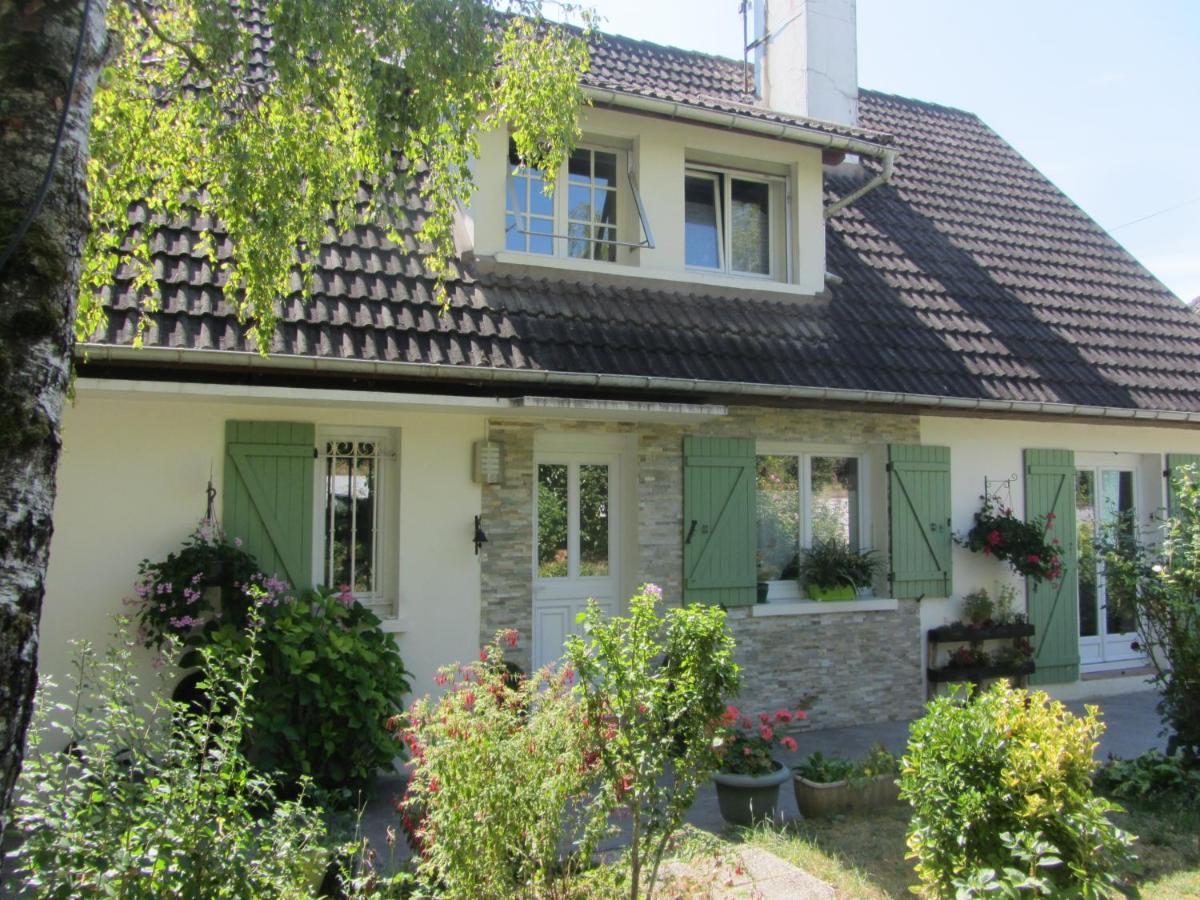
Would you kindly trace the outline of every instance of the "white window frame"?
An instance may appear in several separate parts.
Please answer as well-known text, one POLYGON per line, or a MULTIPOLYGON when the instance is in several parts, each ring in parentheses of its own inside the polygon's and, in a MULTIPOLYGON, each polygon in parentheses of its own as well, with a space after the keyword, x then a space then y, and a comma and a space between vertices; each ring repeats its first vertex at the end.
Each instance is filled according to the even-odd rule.
MULTIPOLYGON (((858 523, 858 549, 867 553, 872 550, 871 491, 870 465, 871 457, 865 447, 850 445, 798 445, 789 443, 761 442, 756 447, 755 499, 757 508, 757 458, 761 456, 785 456, 798 458, 800 486, 798 515, 800 520, 799 539, 801 551, 812 547, 811 498, 812 457, 842 457, 856 459, 858 475, 857 519, 858 523)), ((785 601, 790 602, 805 598, 797 579, 768 581, 768 602, 785 601)), ((757 534, 757 511, 755 518, 757 534)))
MULTIPOLYGON (((508 148, 504 152, 504 252, 523 254, 533 259, 575 259, 603 265, 618 263, 620 247, 654 249, 654 237, 650 230, 635 179, 629 169, 630 152, 622 148, 595 143, 577 144, 576 149, 611 154, 616 158, 616 171, 617 221, 613 223, 614 240, 604 241, 593 238, 570 238, 570 189, 569 160, 564 160, 559 169, 553 196, 553 231, 547 235, 535 235, 551 239, 552 253, 540 253, 530 250, 511 250, 508 245, 509 216, 529 216, 529 199, 524 214, 518 214, 514 208, 511 178, 518 168, 509 163, 508 148), (570 256, 571 240, 587 240, 589 248, 599 244, 609 245, 617 249, 613 260, 570 256), (622 223, 626 203, 632 204, 646 238, 639 242, 624 240, 622 223)), ((517 223, 517 232, 529 238, 526 234, 517 223)), ((595 167, 595 156, 592 160, 593 174, 595 167)))
MULTIPOLYGON (((702 273, 717 272, 747 279, 775 280, 780 269, 777 248, 777 242, 782 234, 787 241, 788 228, 787 211, 788 179, 784 177, 732 168, 693 163, 686 163, 684 177, 711 178, 716 182, 721 206, 720 213, 717 217, 719 268, 684 264, 687 271, 702 273), (741 181, 762 183, 768 185, 767 202, 767 223, 768 271, 764 273, 742 271, 732 268, 732 179, 741 181), (785 203, 779 204, 776 200, 777 192, 785 198, 785 203), (778 210, 779 205, 783 207, 783 213, 778 210)), ((686 229, 686 222, 681 222, 681 228, 686 229)), ((686 233, 684 237, 686 261, 686 233)))
MULTIPOLYGON (((377 445, 374 548, 375 590, 370 592, 354 591, 353 596, 364 606, 371 609, 383 620, 395 619, 398 614, 398 543, 396 539, 399 517, 399 435, 397 429, 348 426, 318 426, 317 431, 317 463, 314 468, 313 585, 326 586, 326 560, 325 542, 329 513, 326 481, 326 448, 329 442, 355 441, 371 441, 377 445)), ((327 585, 336 593, 339 588, 335 585, 327 585)))

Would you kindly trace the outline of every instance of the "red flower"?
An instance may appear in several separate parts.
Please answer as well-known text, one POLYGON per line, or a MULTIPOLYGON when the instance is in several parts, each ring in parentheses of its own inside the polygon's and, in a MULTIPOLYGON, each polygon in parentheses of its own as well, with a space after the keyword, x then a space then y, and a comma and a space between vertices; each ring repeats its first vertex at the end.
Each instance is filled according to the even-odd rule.
POLYGON ((771 719, 768 713, 763 712, 759 714, 759 719, 762 724, 765 725, 769 724, 771 719))
POLYGON ((793 717, 791 713, 786 709, 781 709, 775 712, 775 721, 781 723, 790 723, 793 717))
POLYGON ((722 723, 727 726, 732 726, 737 720, 740 714, 740 712, 736 706, 731 705, 727 705, 726 709, 721 718, 722 723))
POLYGON ((763 740, 768 741, 772 740, 774 733, 772 729, 769 725, 764 725, 759 729, 759 733, 763 740))
POLYGON ((780 744, 787 750, 794 753, 797 749, 797 743, 793 737, 785 736, 780 740, 780 744))
POLYGON ((996 547, 1001 545, 1003 541, 1003 536, 999 530, 992 530, 986 537, 987 544, 992 547, 996 547))
POLYGON ((473 690, 468 690, 464 696, 464 705, 468 711, 472 710, 476 701, 476 696, 473 690))
POLYGON ((798 721, 806 719, 806 713, 804 710, 797 708, 794 713, 794 720, 798 721))
POLYGON ((1041 565, 1041 558, 1036 554, 1030 554, 1027 558, 1028 562, 1034 565, 1041 565))
POLYGON ((1056 517, 1056 513, 1050 512, 1046 514, 1047 527, 1049 527, 1050 523, 1053 522, 1056 517))

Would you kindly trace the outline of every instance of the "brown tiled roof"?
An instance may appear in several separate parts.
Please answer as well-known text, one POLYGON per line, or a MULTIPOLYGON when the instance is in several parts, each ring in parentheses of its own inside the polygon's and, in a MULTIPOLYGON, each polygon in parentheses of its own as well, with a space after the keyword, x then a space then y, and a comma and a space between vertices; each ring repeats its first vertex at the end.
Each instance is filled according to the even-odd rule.
MULTIPOLYGON (((828 267, 842 279, 825 305, 640 287, 582 285, 549 269, 545 279, 459 272, 451 284, 451 309, 440 316, 414 242, 395 247, 374 227, 361 227, 322 248, 311 303, 296 293, 284 299, 273 350, 279 359, 310 367, 313 359, 436 364, 461 369, 464 381, 486 375, 489 369, 639 376, 1155 410, 1200 412, 1200 319, 975 115, 873 91, 860 93, 861 124, 893 135, 900 154, 892 184, 872 191, 828 222, 828 267)), ((143 340, 148 348, 251 351, 253 347, 222 301, 220 280, 196 248, 200 222, 162 230, 154 246, 162 312, 151 314, 143 340)), ((599 55, 596 71, 633 79, 667 71, 691 94, 737 91, 732 62, 621 40, 619 48, 647 47, 648 63, 631 50, 610 61, 599 55)), ((110 316, 96 344, 132 344, 137 320, 129 273, 122 271, 104 297, 110 316)), ((827 178, 827 200, 860 185, 863 176, 827 178)), ((415 194, 407 201, 414 217, 421 213, 415 194)), ((181 363, 205 361, 200 352, 181 363)))

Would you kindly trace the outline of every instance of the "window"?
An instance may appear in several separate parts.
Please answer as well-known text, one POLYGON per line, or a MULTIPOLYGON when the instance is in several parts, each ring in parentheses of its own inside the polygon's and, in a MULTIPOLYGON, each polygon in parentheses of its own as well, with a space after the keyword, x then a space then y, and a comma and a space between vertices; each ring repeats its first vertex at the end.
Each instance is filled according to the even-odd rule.
POLYGON ((797 579, 801 550, 818 542, 841 542, 856 550, 862 548, 866 532, 862 519, 861 460, 859 456, 818 453, 759 455, 756 461, 757 479, 758 580, 766 582, 797 579))
POLYGON ((777 236, 773 232, 777 215, 776 208, 782 180, 713 170, 688 168, 685 177, 685 263, 689 267, 749 275, 772 276, 773 270, 772 259, 777 236))
POLYGON ((564 178, 558 182, 566 188, 556 196, 546 196, 544 172, 521 166, 510 141, 509 158, 510 169, 506 195, 505 249, 547 255, 558 255, 615 262, 617 248, 619 165, 625 155, 620 151, 583 147, 577 148, 568 159, 564 178))
POLYGON ((359 601, 381 613, 392 614, 394 594, 394 569, 389 539, 395 514, 392 478, 392 442, 387 431, 354 431, 323 432, 318 438, 317 491, 318 526, 315 532, 317 582, 335 591, 346 585, 359 601))
POLYGON ((541 579, 609 576, 610 515, 610 466, 602 463, 564 463, 539 463, 537 467, 537 577, 541 579))

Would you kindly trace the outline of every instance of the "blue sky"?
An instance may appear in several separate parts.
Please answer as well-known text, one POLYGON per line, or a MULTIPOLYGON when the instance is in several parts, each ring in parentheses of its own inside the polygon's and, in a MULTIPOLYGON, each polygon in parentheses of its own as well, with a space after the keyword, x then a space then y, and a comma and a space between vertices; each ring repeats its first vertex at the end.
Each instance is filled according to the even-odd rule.
MULTIPOLYGON (((1119 3, 1112 0, 1008 0, 1004 4, 977 0, 858 0, 859 78, 861 86, 954 106, 976 113, 1107 229, 1183 300, 1200 296, 1200 3, 1195 0, 1147 0, 1119 3)), ((731 57, 741 57, 742 29, 737 0, 592 0, 606 31, 731 57)))

